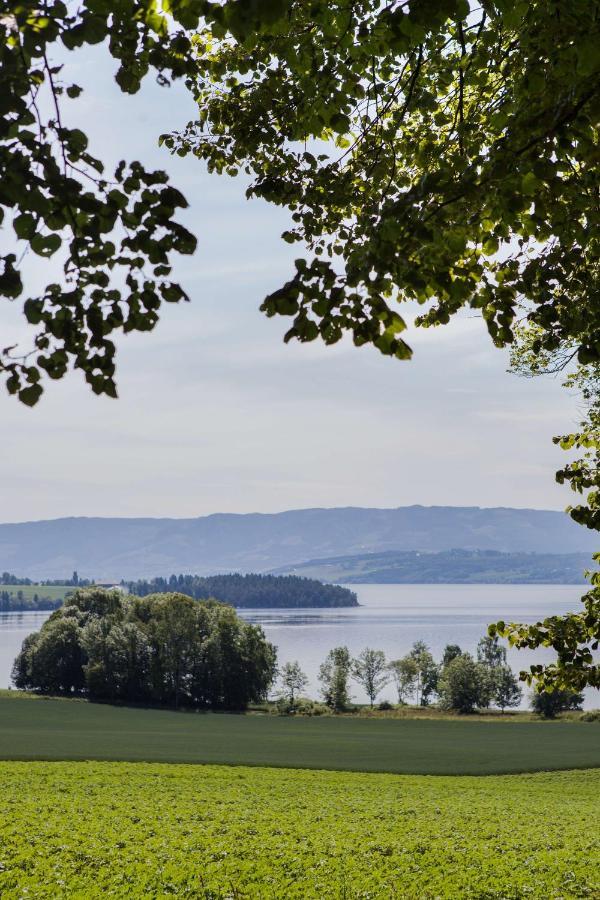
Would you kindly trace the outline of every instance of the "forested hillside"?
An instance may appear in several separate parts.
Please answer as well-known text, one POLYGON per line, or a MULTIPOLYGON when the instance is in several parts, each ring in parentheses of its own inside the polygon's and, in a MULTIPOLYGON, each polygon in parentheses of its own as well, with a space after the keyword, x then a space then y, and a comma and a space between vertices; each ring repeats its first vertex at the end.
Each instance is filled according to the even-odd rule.
POLYGON ((523 553, 502 553, 491 550, 453 550, 442 552, 394 551, 310 560, 300 565, 279 570, 278 574, 285 572, 341 583, 389 583, 393 584, 412 583, 427 583, 554 584, 576 584, 585 582, 584 570, 596 568, 589 553, 557 554, 523 553))
POLYGON ((249 574, 230 574, 205 577, 194 575, 173 575, 168 578, 160 578, 127 583, 130 593, 141 596, 163 592, 176 591, 198 599, 215 598, 239 608, 349 607, 358 605, 356 595, 348 589, 302 577, 249 574))

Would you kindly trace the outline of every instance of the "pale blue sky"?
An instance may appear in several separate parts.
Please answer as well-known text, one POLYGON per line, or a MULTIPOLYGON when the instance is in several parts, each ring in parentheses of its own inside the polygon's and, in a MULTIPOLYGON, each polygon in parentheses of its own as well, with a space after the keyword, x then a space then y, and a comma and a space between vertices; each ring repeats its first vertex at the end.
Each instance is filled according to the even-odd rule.
MULTIPOLYGON (((348 342, 337 346, 282 344, 288 319, 266 319, 257 309, 263 297, 288 277, 298 249, 279 240, 288 219, 281 210, 244 199, 244 182, 207 175, 199 161, 174 159, 156 146, 159 133, 185 124, 194 112, 182 87, 165 90, 150 84, 133 99, 119 94, 97 49, 79 61, 72 79, 87 86, 83 98, 69 106, 68 124, 82 124, 93 136, 91 149, 106 158, 135 158, 167 169, 192 204, 184 219, 200 238, 196 256, 176 261, 176 275, 192 296, 192 304, 166 307, 156 331, 119 340, 119 401, 94 397, 78 374, 50 386, 41 403, 31 411, 0 392, 2 430, 0 480, 1 522, 74 515, 191 516, 220 511, 270 511, 307 506, 436 504, 562 508, 570 501, 569 491, 554 484, 553 474, 564 456, 552 445, 551 435, 569 429, 578 419, 576 401, 553 380, 524 381, 506 373, 507 355, 493 348, 481 320, 467 316, 444 329, 409 334, 416 355, 411 363, 388 360, 371 348, 356 349, 348 342)), ((0 306, 0 342, 31 339, 15 303, 0 306)), ((27 257, 28 273, 34 283, 43 264, 27 257)))

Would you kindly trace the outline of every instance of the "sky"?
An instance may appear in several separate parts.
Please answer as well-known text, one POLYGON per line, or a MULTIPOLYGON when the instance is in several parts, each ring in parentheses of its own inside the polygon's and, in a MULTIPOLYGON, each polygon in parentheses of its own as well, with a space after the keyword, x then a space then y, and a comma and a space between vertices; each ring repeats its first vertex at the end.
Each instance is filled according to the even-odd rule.
MULTIPOLYGON (((279 239, 288 224, 287 213, 260 201, 246 201, 244 180, 208 175, 199 160, 175 158, 156 145, 159 133, 183 127, 195 113, 183 86, 166 89, 148 82, 140 94, 126 98, 115 86, 101 47, 68 56, 72 79, 86 87, 83 97, 67 106, 66 123, 89 132, 92 152, 109 162, 128 157, 167 170, 191 203, 181 220, 199 237, 196 255, 175 260, 174 275, 191 295, 192 303, 165 307, 155 331, 118 340, 118 401, 94 396, 78 373, 49 386, 39 405, 30 410, 0 391, 0 521, 13 522, 75 515, 192 517, 217 512, 273 512, 290 508, 346 506, 457 505, 563 508, 571 500, 568 489, 554 484, 554 471, 565 462, 563 453, 551 444, 552 434, 570 431, 580 418, 577 402, 554 378, 525 380, 507 373, 507 355, 492 345, 481 319, 469 313, 442 329, 410 330, 407 339, 415 353, 411 363, 388 359, 372 348, 357 349, 348 340, 329 348, 320 343, 283 345, 289 319, 267 319, 258 309, 263 297, 289 278, 298 250, 279 239)), ((19 303, 0 304, 0 343, 30 345, 35 331, 24 323, 19 303)), ((32 285, 38 283, 47 264, 27 255, 25 271, 32 285)), ((11 239, 7 222, 0 233, 3 245, 11 239)))

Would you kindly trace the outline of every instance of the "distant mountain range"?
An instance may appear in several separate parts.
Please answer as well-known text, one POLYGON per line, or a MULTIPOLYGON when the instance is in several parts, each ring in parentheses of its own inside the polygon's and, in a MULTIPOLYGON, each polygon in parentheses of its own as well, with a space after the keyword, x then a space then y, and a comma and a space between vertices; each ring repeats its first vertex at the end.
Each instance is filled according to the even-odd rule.
POLYGON ((76 569, 81 576, 104 580, 148 578, 182 572, 204 575, 228 572, 267 572, 311 560, 392 551, 494 550, 513 553, 590 554, 600 547, 598 535, 576 524, 563 512, 504 508, 410 506, 393 509, 347 508, 293 510, 274 514, 217 514, 193 519, 133 518, 73 518, 0 525, 0 569, 36 579, 65 577, 76 569))
POLYGON ((584 570, 597 568, 587 553, 557 554, 523 553, 504 553, 492 550, 452 550, 435 552, 399 551, 311 560, 296 566, 279 568, 272 574, 288 574, 340 584, 364 584, 368 583, 389 584, 528 584, 576 584, 585 582, 584 570))

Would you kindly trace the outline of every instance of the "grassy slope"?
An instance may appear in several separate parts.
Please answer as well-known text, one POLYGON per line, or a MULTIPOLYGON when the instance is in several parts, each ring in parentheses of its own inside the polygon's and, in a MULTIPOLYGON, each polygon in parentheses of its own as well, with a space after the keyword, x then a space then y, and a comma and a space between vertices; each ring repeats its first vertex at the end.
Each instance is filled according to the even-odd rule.
POLYGON ((600 771, 464 778, 380 775, 218 767, 135 765, 124 763, 13 763, 0 763, 0 895, 6 900, 30 896, 40 900, 71 898, 188 896, 208 900, 345 898, 422 900, 466 898, 507 900, 600 897, 600 833, 592 824, 597 821, 600 771))
POLYGON ((182 713, 113 707, 83 703, 0 698, 0 759, 117 760, 231 764, 427 774, 488 774, 600 766, 600 729, 595 723, 497 723, 492 721, 367 719, 363 718, 291 718, 182 713))

